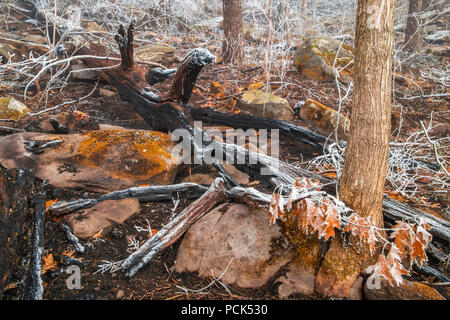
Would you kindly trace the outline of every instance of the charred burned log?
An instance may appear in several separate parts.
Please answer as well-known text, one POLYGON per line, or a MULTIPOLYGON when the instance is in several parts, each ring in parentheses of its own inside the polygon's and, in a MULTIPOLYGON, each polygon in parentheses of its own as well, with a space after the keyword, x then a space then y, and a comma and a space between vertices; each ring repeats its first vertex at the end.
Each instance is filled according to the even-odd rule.
POLYGON ((42 300, 43 292, 43 285, 41 276, 42 270, 42 260, 44 249, 44 224, 46 207, 45 206, 45 198, 44 194, 40 194, 35 197, 34 203, 35 205, 35 211, 33 217, 33 231, 31 249, 31 256, 22 299, 29 300, 42 300))
POLYGON ((162 82, 174 74, 177 70, 176 68, 174 69, 170 69, 164 70, 159 67, 157 67, 152 69, 147 73, 145 77, 148 84, 153 85, 162 82))
POLYGON ((202 108, 200 109, 192 108, 191 113, 193 119, 217 125, 224 125, 236 128, 247 129, 251 128, 264 129, 278 129, 280 134, 292 138, 305 144, 313 147, 315 151, 322 153, 326 142, 326 138, 312 131, 281 120, 265 118, 242 114, 227 114, 216 111, 210 108, 202 108))
POLYGON ((194 183, 184 183, 180 184, 164 186, 157 186, 135 187, 123 190, 115 191, 102 195, 97 199, 79 199, 67 202, 58 202, 49 207, 50 214, 54 216, 62 216, 78 210, 86 209, 92 207, 100 202, 107 200, 119 200, 129 198, 136 198, 142 202, 146 202, 167 201, 173 199, 177 193, 182 193, 183 196, 189 199, 193 198, 197 198, 207 191, 207 188, 194 183))
MULTIPOLYGON (((19 267, 19 260, 24 256, 29 262, 29 253, 33 250, 30 248, 38 248, 40 242, 35 241, 31 244, 31 239, 36 239, 36 237, 32 237, 33 232, 40 234, 42 226, 37 218, 33 221, 33 212, 40 212, 42 200, 34 201, 35 197, 39 194, 40 184, 36 181, 34 176, 30 171, 18 170, 13 178, 2 166, 0 166, 0 267, 0 299, 3 295, 5 290, 12 279, 13 275, 19 271, 25 271, 29 263, 25 263, 25 266, 19 267)), ((38 259, 38 255, 34 256, 38 259)))
POLYGON ((218 177, 212 184, 208 191, 197 200, 190 205, 142 245, 137 251, 132 254, 123 262, 122 267, 125 272, 127 277, 131 277, 146 264, 163 250, 178 240, 190 226, 208 212, 219 204, 225 201, 226 197, 225 193, 226 189, 222 179, 218 177))

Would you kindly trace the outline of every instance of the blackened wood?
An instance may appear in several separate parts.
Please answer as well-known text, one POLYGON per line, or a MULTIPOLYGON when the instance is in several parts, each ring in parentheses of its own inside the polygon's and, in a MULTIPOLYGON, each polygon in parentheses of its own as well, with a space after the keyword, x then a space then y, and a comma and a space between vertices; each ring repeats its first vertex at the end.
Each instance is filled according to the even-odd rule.
POLYGON ((205 214, 221 203, 225 201, 226 197, 225 193, 226 189, 222 179, 218 177, 212 184, 205 194, 186 208, 172 220, 168 223, 159 231, 143 244, 138 250, 133 253, 125 260, 121 266, 127 277, 132 277, 145 265, 159 254, 163 250, 178 240, 189 228, 193 224, 205 214))
POLYGON ((42 260, 44 248, 44 227, 46 206, 45 203, 45 197, 43 193, 36 196, 34 201, 35 207, 35 211, 33 217, 33 231, 31 247, 31 256, 23 294, 22 298, 25 300, 42 300, 44 289, 41 275, 42 273, 42 260))
POLYGON ((14 176, 10 175, 5 168, 0 165, 0 266, 0 299, 3 296, 5 287, 7 286, 16 272, 22 271, 27 272, 23 268, 27 266, 27 263, 18 264, 21 258, 26 258, 31 250, 31 242, 33 230, 33 213, 35 210, 35 205, 33 199, 39 189, 39 185, 31 171, 21 170, 17 170, 14 176))
POLYGON ((177 70, 176 68, 172 69, 163 70, 162 68, 158 67, 149 70, 145 77, 147 83, 151 85, 153 85, 162 82, 174 74, 177 70))
POLYGON ((52 204, 49 208, 50 214, 54 216, 62 216, 78 210, 86 209, 92 207, 100 202, 107 200, 119 200, 129 198, 136 198, 141 202, 146 202, 167 201, 177 197, 177 195, 189 199, 201 197, 200 196, 209 189, 194 183, 180 183, 182 184, 156 186, 134 187, 128 189, 115 191, 102 195, 97 199, 81 199, 65 202, 63 201, 52 204))

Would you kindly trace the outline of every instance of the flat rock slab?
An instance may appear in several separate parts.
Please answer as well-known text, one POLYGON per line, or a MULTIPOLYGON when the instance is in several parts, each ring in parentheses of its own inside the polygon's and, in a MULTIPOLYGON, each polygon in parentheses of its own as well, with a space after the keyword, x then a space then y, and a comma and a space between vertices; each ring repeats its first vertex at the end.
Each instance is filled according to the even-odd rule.
POLYGON ((74 188, 79 187, 98 192, 107 192, 124 189, 140 185, 164 185, 172 183, 177 172, 179 160, 171 156, 171 148, 173 144, 165 133, 141 130, 109 129, 107 130, 95 130, 85 134, 69 134, 65 135, 34 133, 29 132, 10 135, 0 139, 0 163, 9 170, 14 170, 19 168, 32 170, 36 176, 43 180, 47 180, 54 186, 64 188, 74 188), (25 140, 30 146, 30 142, 38 142, 42 144, 56 140, 62 141, 58 144, 41 149, 42 153, 36 153, 25 148, 25 140))
POLYGON ((74 235, 82 239, 88 239, 100 233, 102 237, 107 234, 115 224, 123 224, 128 218, 132 217, 139 212, 139 201, 135 198, 128 198, 121 200, 106 200, 90 208, 70 215, 67 219, 67 221, 72 228, 74 235))
POLYGON ((256 116, 276 119, 288 121, 292 119, 293 115, 293 110, 286 99, 282 98, 271 93, 260 90, 250 90, 245 93, 242 96, 238 101, 236 107, 251 114, 256 116))
POLYGON ((234 284, 244 288, 258 288, 267 283, 276 273, 283 266, 289 262, 293 255, 288 240, 283 236, 280 226, 270 224, 267 209, 251 208, 245 204, 225 203, 208 213, 192 226, 186 234, 179 248, 175 266, 176 272, 196 272, 203 277, 211 277, 211 272, 217 278, 226 270, 221 280, 224 284, 234 284))

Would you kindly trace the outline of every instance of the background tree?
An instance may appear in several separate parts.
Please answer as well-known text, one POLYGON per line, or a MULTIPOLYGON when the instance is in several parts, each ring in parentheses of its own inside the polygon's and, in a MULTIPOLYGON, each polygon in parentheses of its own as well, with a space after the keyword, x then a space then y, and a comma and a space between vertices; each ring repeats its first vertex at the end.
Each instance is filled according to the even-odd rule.
POLYGON ((232 63, 241 64, 243 57, 243 33, 242 10, 242 5, 241 0, 223 0, 223 27, 225 39, 224 38, 222 49, 222 58, 224 63, 232 63))
MULTIPOLYGON (((375 227, 383 227, 382 204, 387 165, 390 135, 392 68, 392 54, 395 0, 358 0, 355 42, 355 62, 353 103, 348 143, 346 148, 344 169, 341 177, 339 194, 341 200, 351 207, 362 217, 368 218, 375 227)), ((348 296, 351 286, 363 270, 374 261, 367 245, 363 244, 357 239, 350 238, 349 246, 343 247, 342 239, 336 237, 332 242, 316 279, 316 290, 323 296, 343 297, 348 296)))
POLYGON ((421 48, 422 37, 422 33, 421 35, 419 20, 416 14, 422 10, 422 0, 410 0, 409 3, 408 15, 406 27, 405 32, 405 49, 409 51, 416 51, 421 48))
POLYGON ((303 20, 305 20, 307 15, 307 6, 308 0, 302 0, 302 14, 303 20))

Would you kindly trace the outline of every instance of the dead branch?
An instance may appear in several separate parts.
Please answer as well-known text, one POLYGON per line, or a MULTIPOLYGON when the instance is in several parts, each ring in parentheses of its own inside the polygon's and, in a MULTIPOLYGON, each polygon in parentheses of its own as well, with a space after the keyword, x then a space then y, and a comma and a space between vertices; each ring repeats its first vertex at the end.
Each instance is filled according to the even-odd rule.
POLYGON ((206 192, 207 188, 194 183, 184 183, 180 184, 156 186, 134 187, 128 189, 115 191, 102 195, 97 199, 79 199, 67 202, 62 201, 52 204, 49 208, 50 214, 54 216, 62 216, 78 210, 83 210, 91 207, 105 200, 119 200, 129 198, 136 198, 142 202, 166 201, 172 199, 176 194, 180 193, 185 197, 189 199, 198 197, 205 192, 206 192))
POLYGON ((222 179, 218 177, 211 185, 207 192, 202 195, 201 197, 186 208, 178 215, 148 240, 136 251, 125 260, 121 266, 127 277, 131 277, 146 264, 163 250, 178 240, 191 225, 216 206, 226 200, 226 189, 222 179))

